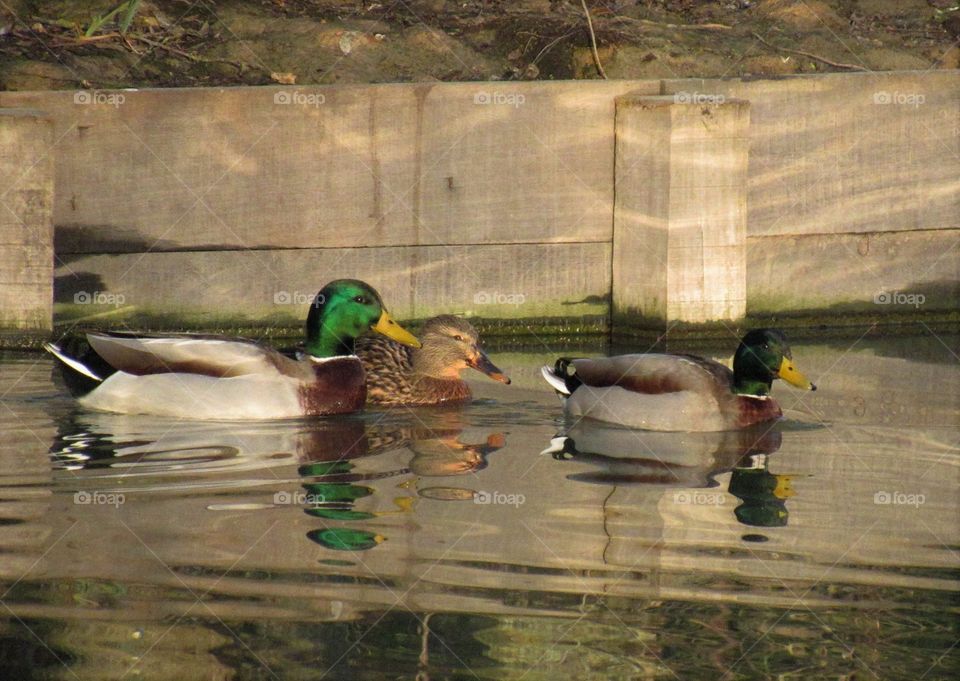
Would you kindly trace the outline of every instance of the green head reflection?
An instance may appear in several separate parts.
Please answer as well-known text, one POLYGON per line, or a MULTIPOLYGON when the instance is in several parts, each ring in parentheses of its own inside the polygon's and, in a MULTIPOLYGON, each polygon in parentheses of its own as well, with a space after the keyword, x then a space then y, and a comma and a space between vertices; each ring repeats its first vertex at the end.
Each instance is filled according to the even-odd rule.
POLYGON ((349 461, 333 461, 331 462, 316 462, 303 465, 298 468, 298 473, 303 477, 313 477, 350 474, 354 467, 349 461))
POLYGON ((307 494, 307 499, 319 504, 340 503, 350 503, 373 494, 373 489, 366 486, 343 483, 310 483, 302 485, 307 494))
POLYGON ((735 515, 742 524, 759 527, 782 527, 788 525, 789 513, 786 507, 786 500, 795 494, 792 485, 793 476, 772 474, 765 468, 738 468, 733 470, 729 485, 729 492, 744 502, 735 509, 735 515))
POLYGON ((358 511, 347 508, 338 508, 314 507, 305 509, 305 513, 310 516, 333 520, 364 520, 376 517, 376 514, 363 511, 358 511))
POLYGON ((387 539, 383 536, 372 532, 347 528, 326 528, 321 530, 314 530, 307 533, 307 537, 312 541, 328 549, 342 551, 363 551, 371 549, 387 539))

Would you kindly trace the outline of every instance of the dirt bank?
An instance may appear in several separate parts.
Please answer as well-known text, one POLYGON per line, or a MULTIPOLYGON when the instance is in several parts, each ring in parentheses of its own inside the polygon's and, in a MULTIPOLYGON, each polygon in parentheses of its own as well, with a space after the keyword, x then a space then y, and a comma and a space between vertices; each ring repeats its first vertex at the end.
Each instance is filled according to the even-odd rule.
POLYGON ((956 0, 648 0, 637 2, 587 2, 598 50, 594 54, 586 14, 580 0, 449 1, 441 0, 372 1, 238 0, 217 3, 170 0, 141 1, 130 14, 125 3, 99 0, 9 0, 0 7, 0 87, 11 90, 260 84, 269 83, 363 83, 397 81, 599 78, 639 78, 765 76, 829 71, 958 68, 960 16, 956 0))

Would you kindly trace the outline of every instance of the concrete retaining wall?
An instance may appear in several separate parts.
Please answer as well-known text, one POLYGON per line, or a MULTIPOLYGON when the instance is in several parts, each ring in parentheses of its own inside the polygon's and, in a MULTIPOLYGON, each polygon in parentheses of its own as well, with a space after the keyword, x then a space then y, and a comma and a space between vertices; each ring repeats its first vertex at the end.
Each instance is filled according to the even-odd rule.
MULTIPOLYGON (((521 321, 520 327, 608 330, 612 311, 618 330, 784 316, 842 318, 854 313, 884 320, 955 315, 960 277, 960 73, 942 72, 834 75, 766 81, 644 81, 430 84, 88 92, 0 92, 0 106, 42 109, 54 121, 50 155, 56 158, 52 219, 56 235, 56 310, 58 321, 159 326, 221 327, 300 324, 308 296, 331 277, 358 276, 378 286, 397 317, 414 319, 451 311, 492 320, 521 321), (622 118, 618 105, 661 94, 659 117, 622 118), (624 165, 631 143, 650 150, 624 165), (655 225, 662 237, 629 226, 655 225)), ((44 329, 47 320, 3 323, 44 329)))

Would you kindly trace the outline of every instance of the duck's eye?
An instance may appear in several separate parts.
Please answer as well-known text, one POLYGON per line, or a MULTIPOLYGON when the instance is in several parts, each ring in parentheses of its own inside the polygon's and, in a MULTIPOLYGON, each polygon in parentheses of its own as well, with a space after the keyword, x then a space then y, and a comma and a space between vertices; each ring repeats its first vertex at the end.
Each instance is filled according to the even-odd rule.
POLYGON ((459 342, 462 342, 463 340, 462 336, 458 334, 454 336, 454 339, 459 342))
POLYGON ((359 296, 354 297, 353 301, 359 304, 367 304, 368 302, 367 298, 361 295, 357 295, 359 296))

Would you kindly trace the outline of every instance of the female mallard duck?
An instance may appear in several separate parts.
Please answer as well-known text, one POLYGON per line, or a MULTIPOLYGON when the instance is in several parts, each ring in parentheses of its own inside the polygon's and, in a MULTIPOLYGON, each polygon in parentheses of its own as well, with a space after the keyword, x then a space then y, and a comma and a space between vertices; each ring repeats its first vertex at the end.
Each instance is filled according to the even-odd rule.
POLYGON ((412 349, 379 337, 364 337, 358 342, 357 352, 367 372, 367 398, 369 403, 387 406, 416 405, 424 406, 467 401, 473 396, 469 387, 459 376, 460 371, 468 367, 475 369, 498 381, 509 384, 511 380, 495 366, 479 346, 479 334, 471 324, 462 318, 450 315, 441 315, 428 320, 420 333, 422 348, 412 349))
POLYGON ((768 394, 773 380, 779 378, 801 389, 816 390, 815 386, 794 367, 790 350, 783 332, 773 329, 761 329, 747 332, 734 355, 733 371, 716 362, 695 356, 648 353, 593 359, 559 359, 554 368, 542 367, 544 378, 565 398, 565 412, 572 417, 587 417, 632 428, 667 431, 717 431, 738 429, 783 416, 780 407, 768 394))
POLYGON ((352 412, 362 408, 367 398, 363 365, 354 354, 354 340, 369 328, 404 344, 420 347, 416 338, 393 321, 384 308, 379 294, 365 282, 344 279, 329 283, 316 295, 306 321, 306 341, 301 351, 288 355, 245 339, 190 334, 150 335, 116 332, 87 334, 90 352, 75 358, 50 343, 45 346, 61 363, 67 384, 83 406, 104 411, 219 420, 288 418, 352 412))

